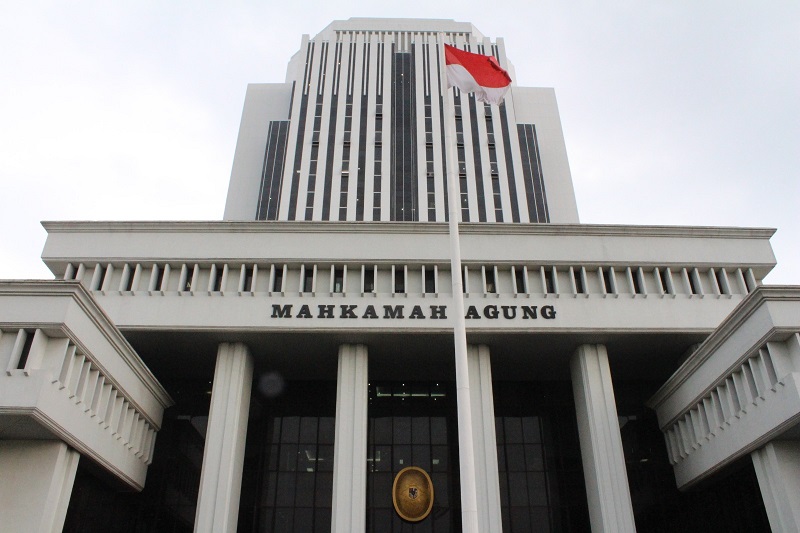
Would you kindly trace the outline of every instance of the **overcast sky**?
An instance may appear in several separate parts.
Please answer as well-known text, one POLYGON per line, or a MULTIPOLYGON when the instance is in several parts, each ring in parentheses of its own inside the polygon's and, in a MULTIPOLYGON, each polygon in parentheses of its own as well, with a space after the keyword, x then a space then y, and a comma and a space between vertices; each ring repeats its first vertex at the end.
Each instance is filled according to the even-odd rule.
POLYGON ((487 37, 503 37, 520 86, 555 86, 582 223, 777 227, 772 243, 778 263, 766 282, 800 284, 800 37, 800 3, 795 0, 762 2, 708 1, 542 2, 406 1, 383 6, 377 1, 301 2, 277 8, 277 2, 132 1, 128 2, 2 2, 0 16, 0 278, 50 278, 39 258, 46 235, 40 220, 221 220, 246 83, 284 81, 288 59, 299 49, 302 33, 316 34, 332 20, 359 17, 446 18, 471 22, 487 37))

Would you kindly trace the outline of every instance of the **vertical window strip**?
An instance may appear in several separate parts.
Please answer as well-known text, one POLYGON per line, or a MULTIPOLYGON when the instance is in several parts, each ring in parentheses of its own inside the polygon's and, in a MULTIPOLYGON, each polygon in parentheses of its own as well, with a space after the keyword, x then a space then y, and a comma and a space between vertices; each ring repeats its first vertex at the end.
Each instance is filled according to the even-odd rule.
POLYGON ((347 217, 347 207, 349 187, 349 180, 352 126, 352 116, 353 100, 352 87, 355 68, 355 54, 356 44, 351 42, 349 46, 348 73, 348 91, 345 98, 345 107, 342 162, 341 177, 339 199, 339 221, 345 221, 347 217))
POLYGON ((313 63, 313 54, 315 43, 313 42, 309 42, 308 45, 305 66, 304 74, 302 91, 305 96, 308 92, 309 83, 309 78, 311 70, 313 63))
POLYGON ((430 66, 429 49, 429 43, 422 43, 423 55, 422 59, 423 63, 423 87, 425 97, 430 97, 430 74, 429 70, 430 66))
POLYGON ((327 62, 329 47, 327 42, 323 42, 320 55, 320 68, 312 129, 312 143, 307 186, 306 199, 305 220, 309 221, 313 219, 314 204, 316 189, 316 181, 318 167, 320 140, 324 102, 325 81, 327 68, 327 62))
POLYGON ((379 43, 376 50, 377 58, 375 114, 375 132, 376 144, 380 139, 381 145, 379 150, 376 145, 375 154, 373 181, 373 210, 372 221, 379 221, 381 218, 382 168, 383 158, 382 141, 383 143, 383 103, 384 43, 379 43))
POLYGON ((504 222, 504 215, 502 205, 502 198, 495 137, 494 126, 492 119, 491 108, 490 104, 484 104, 483 109, 483 113, 486 125, 487 146, 489 154, 490 177, 491 181, 493 198, 494 200, 495 222, 504 222))
POLYGON ((526 194, 529 214, 531 222, 549 222, 549 215, 546 209, 546 199, 544 195, 544 186, 542 178, 537 139, 535 133, 535 126, 531 124, 517 124, 518 129, 526 194))
POLYGON ((299 114, 294 162, 291 178, 291 185, 289 203, 288 220, 296 220, 297 198, 299 190, 300 178, 300 167, 302 162, 305 127, 307 119, 308 103, 308 88, 307 79, 309 71, 313 62, 313 51, 314 43, 309 43, 309 49, 307 53, 306 66, 306 75, 304 78, 299 114))
POLYGON ((520 222, 520 216, 519 203, 517 195, 516 182, 513 165, 513 158, 510 139, 508 123, 508 113, 506 103, 501 103, 500 108, 500 115, 502 142, 505 158, 506 170, 509 187, 512 221, 516 223, 520 222))
POLYGON ((341 65, 342 49, 342 45, 341 40, 337 40, 335 48, 334 77, 332 85, 333 89, 333 96, 334 98, 338 95, 342 69, 341 65))
POLYGON ((292 81, 292 86, 289 105, 289 109, 287 118, 291 118, 295 97, 296 85, 296 81, 292 81))
MULTIPOLYGON (((424 96, 424 132, 426 147, 426 167, 425 172, 426 180, 428 221, 436 221, 436 207, 435 188, 434 165, 433 133, 432 118, 432 101, 429 89, 424 96)), ((424 74, 429 77, 428 69, 430 64, 429 55, 431 47, 427 44, 423 44, 424 74)), ((431 83, 428 79, 427 84, 431 83)))
POLYGON ((480 222, 487 222, 486 212, 485 197, 483 182, 483 172, 480 151, 480 142, 477 121, 477 107, 475 98, 472 94, 467 96, 470 113, 470 121, 472 141, 472 149, 474 165, 474 176, 477 200, 478 216, 480 222))
POLYGON ((461 217, 462 222, 470 222, 468 187, 465 157, 465 148, 463 140, 464 136, 463 127, 462 104, 462 94, 456 87, 453 94, 455 122, 457 152, 457 164, 459 180, 459 186, 461 217))
POLYGON ((540 153, 538 145, 538 137, 535 124, 531 124, 530 127, 533 140, 533 146, 535 157, 535 166, 533 167, 535 171, 534 189, 536 198, 537 212, 540 213, 540 222, 549 222, 549 210, 547 204, 545 188, 541 164, 540 153))
POLYGON ((355 58, 356 43, 352 42, 350 44, 350 51, 348 65, 347 95, 352 95, 353 91, 354 80, 355 74, 355 68, 356 56, 355 58))
MULTIPOLYGON (((445 141, 445 124, 444 101, 442 94, 442 90, 438 90, 439 110, 440 123, 439 121, 440 145, 442 148, 442 187, 444 202, 444 221, 449 221, 447 170, 446 154, 447 148, 445 141)), ((436 45, 436 73, 439 83, 440 89, 444 87, 444 81, 441 77, 441 62, 440 51, 443 47, 436 45)))
POLYGON ((414 52, 396 52, 393 44, 392 75, 392 99, 391 176, 391 220, 418 220, 417 208, 416 132, 414 86, 414 52))
POLYGON ((537 215, 533 189, 532 166, 532 161, 531 146, 532 140, 528 135, 529 133, 527 125, 522 124, 517 125, 519 137, 520 150, 522 157, 522 165, 526 195, 529 217, 530 222, 539 222, 537 215))
POLYGON ((333 176, 333 167, 334 151, 336 132, 336 124, 338 112, 338 81, 340 73, 340 66, 342 51, 342 47, 341 43, 337 43, 334 52, 334 67, 335 75, 331 97, 329 126, 328 127, 328 140, 326 148, 326 165, 324 178, 322 212, 322 220, 330 220, 331 195, 333 176))
POLYGON ((317 85, 317 94, 320 95, 324 92, 325 82, 327 71, 327 56, 328 52, 329 44, 328 42, 322 42, 322 48, 320 62, 320 68, 318 76, 317 85))
POLYGON ((364 43, 364 47, 362 71, 362 81, 360 121, 358 165, 356 189, 356 221, 364 221, 364 197, 366 165, 365 163, 367 144, 366 134, 367 126, 368 85, 369 77, 369 61, 371 50, 370 43, 364 43))
POLYGON ((268 128, 267 147, 265 154, 256 220, 276 220, 282 182, 284 162, 287 146, 287 137, 289 125, 289 121, 271 121, 268 128))

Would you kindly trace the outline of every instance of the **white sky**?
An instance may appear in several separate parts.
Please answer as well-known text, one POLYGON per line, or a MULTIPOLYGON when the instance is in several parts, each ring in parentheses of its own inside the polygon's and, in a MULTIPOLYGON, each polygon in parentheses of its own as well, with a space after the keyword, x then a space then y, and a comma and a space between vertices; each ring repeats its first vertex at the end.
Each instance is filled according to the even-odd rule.
POLYGON ((310 2, 301 0, 291 3, 190 1, 68 2, 2 2, 0 17, 0 278, 51 278, 39 258, 46 235, 40 220, 221 220, 246 84, 250 82, 283 82, 289 58, 298 50, 302 33, 316 34, 332 20, 359 17, 447 18, 471 22, 489 38, 503 37, 520 86, 555 86, 582 221, 588 223, 778 227, 772 242, 779 265, 767 278, 767 283, 800 283, 800 178, 800 2, 688 1, 534 2, 406 1, 384 6, 375 1, 310 2))

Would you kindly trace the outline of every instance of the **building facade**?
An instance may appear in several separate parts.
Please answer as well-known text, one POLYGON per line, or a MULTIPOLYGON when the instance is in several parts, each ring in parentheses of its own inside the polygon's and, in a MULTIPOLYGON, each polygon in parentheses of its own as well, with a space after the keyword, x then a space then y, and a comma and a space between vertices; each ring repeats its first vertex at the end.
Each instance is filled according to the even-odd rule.
POLYGON ((580 224, 553 90, 513 86, 499 107, 455 92, 450 106, 442 96, 442 43, 493 56, 514 75, 502 40, 485 38, 470 24, 444 20, 353 19, 334 22, 313 38, 304 36, 283 83, 248 86, 223 222, 44 222, 48 235, 43 255, 55 281, 0 281, 0 478, 16 482, 0 484, 0 522, 13 531, 410 531, 461 532, 461 498, 453 335, 454 313, 447 223, 448 201, 459 201, 473 447, 475 451, 479 531, 795 531, 800 523, 800 450, 794 441, 800 406, 800 288, 761 286, 775 262, 769 242, 772 229, 593 225, 580 224), (430 515, 418 522, 404 521, 393 509, 393 481, 409 465, 429 473, 435 495, 430 515), (446 157, 444 129, 449 120, 456 131, 454 161, 446 157), (447 198, 446 174, 457 166, 459 199, 447 198))

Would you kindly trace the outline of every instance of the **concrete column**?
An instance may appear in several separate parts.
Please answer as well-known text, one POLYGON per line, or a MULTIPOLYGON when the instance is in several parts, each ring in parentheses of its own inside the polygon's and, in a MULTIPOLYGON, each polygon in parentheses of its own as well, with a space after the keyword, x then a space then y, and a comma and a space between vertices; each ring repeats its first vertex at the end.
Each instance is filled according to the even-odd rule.
POLYGON ((571 371, 590 518, 593 533, 606 532, 613 533, 634 532, 635 526, 629 488, 607 352, 604 345, 581 345, 571 359, 571 371))
POLYGON ((246 345, 239 343, 223 343, 219 345, 213 384, 210 410, 206 436, 194 531, 211 533, 236 532, 237 526, 245 443, 253 375, 253 359, 246 345))
POLYGON ((502 524, 494 412, 490 358, 490 352, 487 346, 476 346, 470 345, 467 352, 470 382, 470 391, 472 411, 472 426, 474 447, 479 531, 490 533, 501 533, 502 524))
POLYGON ((775 532, 793 532, 800 531, 800 442, 788 441, 773 441, 751 454, 771 528, 775 532))
POLYGON ((80 457, 79 453, 59 441, 13 441, 0 441, 0 530, 39 533, 61 532, 63 527, 80 457))
POLYGON ((334 452, 332 533, 355 533, 365 531, 366 507, 367 443, 368 389, 368 362, 367 347, 362 345, 343 345, 339 348, 334 452))

